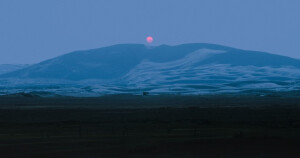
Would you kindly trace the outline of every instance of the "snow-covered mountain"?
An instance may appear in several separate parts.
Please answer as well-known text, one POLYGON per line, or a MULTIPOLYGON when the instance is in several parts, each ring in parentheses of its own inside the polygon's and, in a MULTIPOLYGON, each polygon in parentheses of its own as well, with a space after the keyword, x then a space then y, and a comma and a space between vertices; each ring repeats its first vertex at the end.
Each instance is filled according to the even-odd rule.
POLYGON ((193 94, 209 93, 232 92, 238 92, 248 90, 270 90, 283 91, 296 90, 300 89, 300 60, 287 57, 262 52, 242 50, 218 45, 208 44, 186 44, 174 46, 163 45, 155 47, 149 47, 144 45, 134 44, 124 44, 90 50, 74 52, 45 61, 28 67, 23 69, 1 75, 0 85, 6 90, 11 89, 22 91, 53 91, 56 93, 60 92, 64 94, 71 93, 78 95, 84 94, 93 95, 109 93, 139 93, 143 91, 148 91, 151 93, 170 93, 193 94))

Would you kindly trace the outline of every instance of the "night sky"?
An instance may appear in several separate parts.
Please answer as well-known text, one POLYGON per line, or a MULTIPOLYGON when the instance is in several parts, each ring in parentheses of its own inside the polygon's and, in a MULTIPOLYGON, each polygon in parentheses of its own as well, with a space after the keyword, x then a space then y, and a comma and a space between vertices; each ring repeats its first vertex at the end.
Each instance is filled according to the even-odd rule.
POLYGON ((136 43, 147 44, 146 37, 151 36, 155 39, 151 45, 159 45, 163 44, 174 45, 186 43, 211 43, 224 45, 242 49, 263 51, 292 57, 300 59, 300 0, 294 0, 181 0, 25 0, 0 0, 0 64, 32 64, 73 51, 89 49, 123 43, 136 43))

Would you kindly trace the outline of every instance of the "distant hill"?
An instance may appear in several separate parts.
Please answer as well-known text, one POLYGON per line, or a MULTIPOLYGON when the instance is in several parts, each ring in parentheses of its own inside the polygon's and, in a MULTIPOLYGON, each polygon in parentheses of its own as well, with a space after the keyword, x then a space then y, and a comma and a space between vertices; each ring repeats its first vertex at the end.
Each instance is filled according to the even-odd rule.
POLYGON ((210 44, 185 44, 174 46, 163 45, 154 47, 150 47, 138 44, 121 44, 97 49, 82 51, 78 51, 67 54, 15 71, 1 75, 0 78, 41 80, 60 80, 74 82, 90 86, 88 91, 94 91, 96 85, 98 93, 102 87, 102 92, 125 92, 148 91, 155 93, 190 93, 213 92, 232 92, 251 89, 259 89, 286 90, 298 88, 298 81, 300 78, 300 60, 278 55, 263 52, 243 50, 218 45, 210 44), (110 88, 104 87, 110 84, 110 88), (97 82, 88 82, 92 80, 97 82))
POLYGON ((0 64, 0 74, 3 74, 18 70, 22 69, 29 66, 29 64, 0 64))

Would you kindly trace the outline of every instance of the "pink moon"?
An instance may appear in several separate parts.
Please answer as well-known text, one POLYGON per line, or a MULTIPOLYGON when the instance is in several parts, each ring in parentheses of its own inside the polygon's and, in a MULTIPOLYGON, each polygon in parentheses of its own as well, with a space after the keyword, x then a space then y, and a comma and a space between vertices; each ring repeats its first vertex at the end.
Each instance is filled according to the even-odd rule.
POLYGON ((153 41, 153 37, 149 36, 146 38, 146 40, 148 43, 152 43, 153 41))

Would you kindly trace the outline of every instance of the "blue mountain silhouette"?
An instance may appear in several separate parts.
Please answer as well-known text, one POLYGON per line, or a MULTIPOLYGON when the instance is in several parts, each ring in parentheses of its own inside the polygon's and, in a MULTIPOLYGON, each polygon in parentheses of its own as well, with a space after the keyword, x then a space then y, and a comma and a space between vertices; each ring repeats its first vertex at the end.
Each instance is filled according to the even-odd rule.
POLYGON ((200 60, 193 65, 224 64, 229 64, 233 66, 255 66, 260 67, 267 66, 276 68, 284 66, 291 66, 296 68, 300 68, 300 60, 282 56, 262 52, 241 50, 223 46, 211 44, 186 44, 174 46, 161 45, 161 46, 147 48, 147 46, 139 44, 120 44, 102 48, 84 51, 78 51, 63 55, 31 66, 24 69, 9 73, 1 76, 2 77, 42 78, 77 80, 92 79, 116 79, 125 75, 135 67, 144 61, 147 61, 155 63, 165 63, 179 60, 198 50, 203 49, 218 51, 224 51, 224 53, 219 53, 208 55, 205 60, 200 60))
POLYGON ((60 80, 74 82, 78 83, 83 82, 90 86, 89 90, 93 91, 93 85, 110 85, 110 88, 102 87, 102 91, 119 92, 133 92, 139 90, 145 90, 153 92, 171 92, 194 93, 207 91, 211 92, 234 91, 249 89, 262 89, 291 90, 299 88, 300 68, 300 60, 278 55, 263 52, 244 50, 213 44, 196 43, 194 44, 185 44, 173 46, 164 45, 158 46, 147 46, 139 44, 121 44, 102 48, 83 51, 78 51, 67 54, 32 65, 23 69, 1 75, 0 78, 19 79, 24 80, 28 79, 41 81, 46 80, 60 80), (93 83, 89 83, 88 80, 93 80, 93 83))

